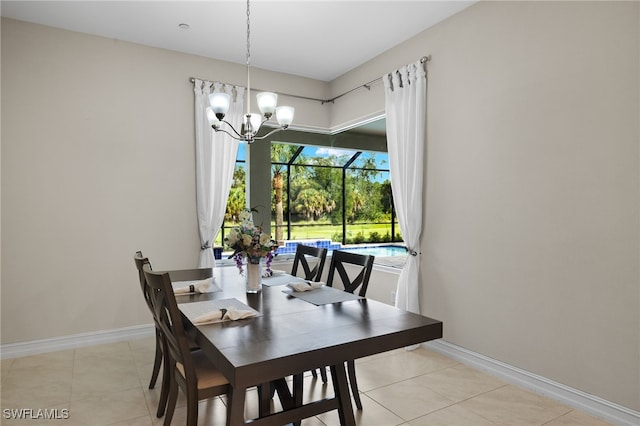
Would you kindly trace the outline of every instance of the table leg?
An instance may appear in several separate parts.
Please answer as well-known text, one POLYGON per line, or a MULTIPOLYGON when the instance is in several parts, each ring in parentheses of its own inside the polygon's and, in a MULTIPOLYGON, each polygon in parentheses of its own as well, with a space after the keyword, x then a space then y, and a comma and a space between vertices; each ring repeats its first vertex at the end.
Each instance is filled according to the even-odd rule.
POLYGON ((241 388, 237 389, 232 387, 228 396, 227 417, 226 426, 233 426, 244 425, 244 411, 246 392, 246 388, 241 388))
POLYGON ((344 363, 340 363, 339 365, 332 365, 330 368, 336 400, 337 398, 339 406, 338 411, 341 426, 355 426, 355 419, 353 411, 348 383, 344 363))

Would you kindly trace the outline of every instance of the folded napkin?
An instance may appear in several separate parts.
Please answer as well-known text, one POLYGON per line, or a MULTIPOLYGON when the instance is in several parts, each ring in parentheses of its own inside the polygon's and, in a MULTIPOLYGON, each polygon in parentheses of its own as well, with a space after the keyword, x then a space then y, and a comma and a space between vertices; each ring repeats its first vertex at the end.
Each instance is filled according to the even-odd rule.
POLYGON ((174 294, 178 295, 179 294, 199 293, 203 293, 212 292, 212 286, 211 286, 213 278, 212 277, 206 279, 197 281, 193 281, 190 285, 184 287, 174 288, 174 294))
POLYGON ((226 308, 221 308, 221 309, 203 314, 195 318, 192 322, 195 325, 202 325, 216 322, 220 321, 231 320, 237 320, 254 317, 257 315, 254 311, 236 309, 232 308, 224 309, 226 308))
POLYGON ((287 286, 297 292, 303 292, 313 290, 321 287, 325 284, 322 282, 305 281, 303 282, 299 282, 291 283, 287 284, 287 286))

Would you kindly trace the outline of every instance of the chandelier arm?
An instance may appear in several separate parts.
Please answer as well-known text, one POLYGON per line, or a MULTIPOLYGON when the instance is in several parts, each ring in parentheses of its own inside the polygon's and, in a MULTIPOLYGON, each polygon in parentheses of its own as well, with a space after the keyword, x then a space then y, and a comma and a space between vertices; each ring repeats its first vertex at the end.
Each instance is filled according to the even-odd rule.
POLYGON ((262 140, 268 137, 277 132, 286 130, 289 126, 282 126, 272 130, 266 134, 262 136, 258 137, 257 136, 252 139, 258 140, 262 140))
POLYGON ((236 140, 245 141, 246 139, 240 135, 232 128, 236 134, 236 135, 233 134, 221 128, 216 128, 212 126, 215 131, 218 132, 222 132, 228 135, 232 138, 236 140))
MULTIPOLYGON (((225 120, 222 120, 220 121, 226 124, 227 124, 239 138, 244 139, 244 136, 236 130, 232 124, 225 120)), ((229 134, 231 133, 224 131, 229 134)), ((221 128, 220 130, 222 130, 221 128)))

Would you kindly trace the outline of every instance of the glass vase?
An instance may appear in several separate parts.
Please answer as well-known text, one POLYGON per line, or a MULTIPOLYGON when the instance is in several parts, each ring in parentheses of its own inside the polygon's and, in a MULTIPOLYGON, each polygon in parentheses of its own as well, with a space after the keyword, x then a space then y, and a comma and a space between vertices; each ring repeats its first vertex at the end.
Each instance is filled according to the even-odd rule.
POLYGON ((261 291, 262 283, 262 269, 261 258, 255 258, 247 257, 245 267, 245 273, 246 293, 257 293, 261 291))

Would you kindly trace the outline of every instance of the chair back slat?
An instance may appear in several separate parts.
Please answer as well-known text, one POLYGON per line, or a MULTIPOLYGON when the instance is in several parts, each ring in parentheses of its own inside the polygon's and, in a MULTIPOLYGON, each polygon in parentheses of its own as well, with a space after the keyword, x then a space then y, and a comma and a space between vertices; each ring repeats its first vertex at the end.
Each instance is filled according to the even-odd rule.
POLYGON ((336 270, 339 278, 342 283, 344 290, 350 293, 354 293, 359 288, 358 296, 365 297, 375 257, 372 255, 365 255, 344 251, 334 250, 332 254, 327 281, 327 286, 332 286, 336 275, 336 270), (361 266, 355 278, 351 279, 344 265, 361 266))
POLYGON ((143 270, 148 288, 151 303, 157 322, 159 328, 164 338, 165 344, 171 359, 173 368, 176 361, 184 366, 185 377, 187 381, 192 380, 196 380, 196 377, 190 353, 189 345, 181 315, 177 305, 170 278, 168 273, 157 273, 152 271, 148 265, 144 265, 143 270))
MULTIPOLYGON (((153 310, 149 296, 147 288, 145 276, 143 270, 144 265, 148 265, 149 269, 152 270, 150 262, 148 258, 143 256, 141 251, 137 251, 134 256, 134 260, 138 271, 141 290, 143 294, 145 301, 151 312, 153 315, 153 310)), ((155 322, 155 315, 154 320, 155 322)))
POLYGON ((297 276, 299 267, 302 267, 304 279, 314 281, 320 281, 322 274, 327 254, 327 249, 299 244, 297 244, 291 275, 297 276), (316 262, 312 269, 308 258, 306 257, 309 256, 317 259, 317 264, 316 262))

